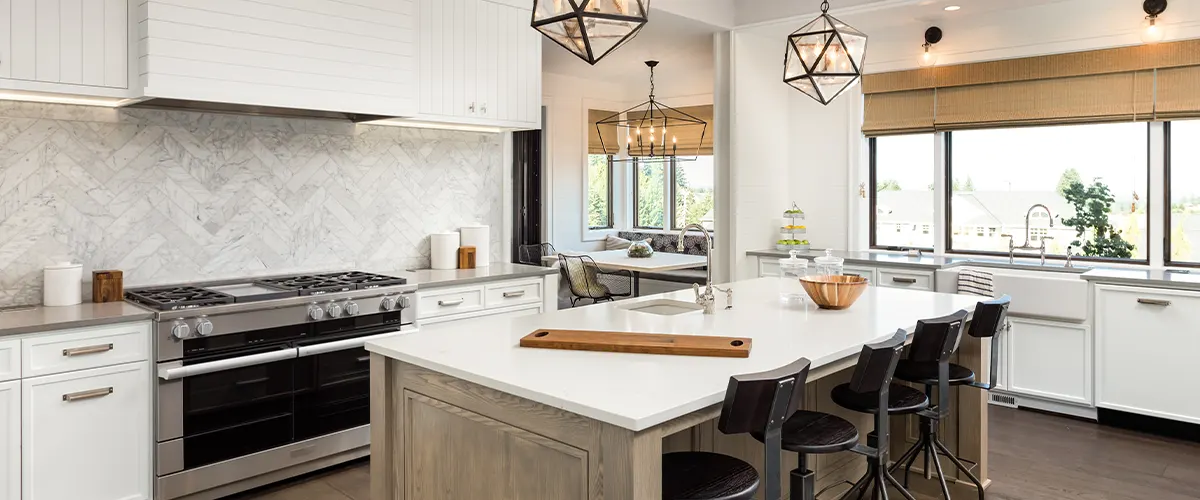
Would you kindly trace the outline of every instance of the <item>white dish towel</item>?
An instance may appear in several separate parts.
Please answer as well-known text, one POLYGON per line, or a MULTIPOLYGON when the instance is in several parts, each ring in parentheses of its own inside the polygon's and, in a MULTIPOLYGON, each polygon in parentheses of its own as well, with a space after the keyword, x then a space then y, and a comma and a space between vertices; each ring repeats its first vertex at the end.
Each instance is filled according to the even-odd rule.
POLYGON ((989 297, 994 297, 994 275, 990 272, 974 269, 961 269, 958 274, 957 292, 961 294, 965 294, 989 297))

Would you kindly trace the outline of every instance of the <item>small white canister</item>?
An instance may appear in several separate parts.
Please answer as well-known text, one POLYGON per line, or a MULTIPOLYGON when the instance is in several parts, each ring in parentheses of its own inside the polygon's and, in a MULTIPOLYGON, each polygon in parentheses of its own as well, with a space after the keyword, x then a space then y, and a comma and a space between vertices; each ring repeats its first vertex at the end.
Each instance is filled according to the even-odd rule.
POLYGON ((82 302, 82 265, 65 262, 44 267, 43 306, 68 306, 77 305, 82 302))

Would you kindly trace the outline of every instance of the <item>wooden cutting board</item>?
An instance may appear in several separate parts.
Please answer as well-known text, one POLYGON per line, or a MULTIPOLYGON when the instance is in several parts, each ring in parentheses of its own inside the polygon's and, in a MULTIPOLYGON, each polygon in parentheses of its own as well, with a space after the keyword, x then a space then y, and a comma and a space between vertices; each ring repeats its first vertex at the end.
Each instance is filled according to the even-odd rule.
POLYGON ((753 342, 748 338, 641 333, 549 329, 535 331, 521 338, 519 346, 534 348, 673 355, 748 358, 753 342))

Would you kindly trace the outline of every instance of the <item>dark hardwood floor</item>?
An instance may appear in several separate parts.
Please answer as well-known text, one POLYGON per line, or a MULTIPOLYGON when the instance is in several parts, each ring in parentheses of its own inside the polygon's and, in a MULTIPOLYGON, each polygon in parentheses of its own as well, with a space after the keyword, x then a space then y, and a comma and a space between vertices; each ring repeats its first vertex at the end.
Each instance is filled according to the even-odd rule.
MULTIPOLYGON (((993 484, 986 497, 991 500, 1200 500, 1200 444, 1101 426, 1094 423, 1050 415, 993 406, 990 411, 990 455, 993 484)), ((236 500, 369 500, 369 471, 364 460, 265 489, 236 496, 236 500)))

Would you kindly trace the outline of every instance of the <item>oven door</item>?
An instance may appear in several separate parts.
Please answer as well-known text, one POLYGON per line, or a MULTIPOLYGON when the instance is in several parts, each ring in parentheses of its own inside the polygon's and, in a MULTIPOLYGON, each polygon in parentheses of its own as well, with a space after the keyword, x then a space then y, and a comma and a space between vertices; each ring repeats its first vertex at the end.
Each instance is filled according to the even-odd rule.
POLYGON ((158 364, 158 475, 163 475, 195 468, 287 444, 293 441, 296 348, 289 345, 277 345, 212 356, 158 364))
POLYGON ((369 424, 369 354, 363 347, 366 342, 417 332, 416 326, 405 325, 355 331, 351 333, 303 342, 299 344, 296 365, 295 438, 299 441, 369 424))

